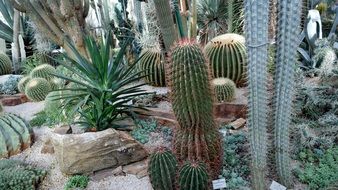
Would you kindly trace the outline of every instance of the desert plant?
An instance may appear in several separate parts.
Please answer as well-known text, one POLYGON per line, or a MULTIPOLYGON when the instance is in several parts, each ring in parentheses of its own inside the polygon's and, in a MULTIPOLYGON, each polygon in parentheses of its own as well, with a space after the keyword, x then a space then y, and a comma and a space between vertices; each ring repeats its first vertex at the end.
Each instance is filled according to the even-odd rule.
POLYGON ((51 90, 51 87, 49 83, 46 79, 42 78, 33 78, 26 84, 25 93, 29 99, 36 102, 43 101, 48 94, 51 90))
POLYGON ((67 182, 64 189, 66 190, 79 189, 85 189, 87 186, 89 182, 89 178, 88 176, 80 175, 77 175, 70 177, 67 182))
POLYGON ((0 94, 12 95, 18 93, 18 85, 19 81, 21 78, 21 76, 19 75, 9 75, 9 76, 3 84, 0 84, 0 94))
POLYGON ((53 77, 53 78, 49 80, 49 83, 51 87, 51 90, 56 90, 60 88, 61 84, 61 80, 57 78, 53 77))
POLYGON ((222 102, 225 101, 225 102, 233 100, 235 97, 236 86, 234 82, 231 80, 227 78, 217 78, 212 80, 212 84, 214 89, 214 94, 218 102, 222 102))
POLYGON ((1 53, 0 51, 0 75, 2 75, 11 74, 12 70, 12 63, 9 57, 4 53, 1 53))
POLYGON ((208 186, 208 174, 207 169, 204 163, 194 162, 186 162, 182 167, 179 172, 179 184, 180 190, 205 190, 209 189, 208 186))
POLYGON ((48 64, 43 64, 41 65, 40 65, 33 69, 30 74, 31 78, 43 78, 47 80, 48 80, 52 79, 53 75, 51 75, 56 73, 56 69, 52 66, 48 64))
POLYGON ((0 113, 2 113, 4 108, 3 107, 2 103, 0 101, 0 113))
POLYGON ((246 56, 245 40, 243 36, 236 34, 225 34, 214 38, 205 46, 204 50, 206 54, 209 59, 209 62, 213 77, 217 78, 221 77, 228 78, 234 81, 238 85, 242 85, 244 81, 245 76, 246 56))
POLYGON ((28 82, 29 82, 31 78, 30 76, 26 76, 22 78, 21 79, 18 84, 18 88, 19 92, 24 93, 25 93, 25 89, 28 82))
POLYGON ((148 49, 146 50, 145 50, 141 53, 142 57, 139 61, 139 67, 141 71, 144 71, 145 78, 146 82, 150 84, 150 85, 159 86, 164 86, 166 85, 165 80, 164 60, 163 56, 160 51, 153 50, 149 49, 148 49))
POLYGON ((139 141, 140 143, 144 144, 148 142, 149 142, 149 136, 151 132, 155 132, 158 126, 156 121, 145 121, 141 120, 136 122, 137 126, 131 133, 131 134, 135 140, 139 141))
POLYGON ((148 169, 152 185, 154 189, 155 190, 174 190, 175 188, 175 180, 177 169, 178 164, 176 159, 173 153, 165 148, 160 148, 150 156, 149 166, 148 169))

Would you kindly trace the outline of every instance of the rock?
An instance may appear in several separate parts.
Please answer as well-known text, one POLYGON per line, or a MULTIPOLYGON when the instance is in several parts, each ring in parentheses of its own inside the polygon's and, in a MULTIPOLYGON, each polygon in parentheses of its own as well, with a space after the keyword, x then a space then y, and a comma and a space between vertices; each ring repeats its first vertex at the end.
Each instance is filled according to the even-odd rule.
POLYGON ((71 134, 72 132, 72 128, 68 125, 63 125, 63 126, 55 128, 54 130, 54 134, 55 133, 62 135, 67 134, 71 134))
POLYGON ((54 152, 54 147, 50 139, 48 139, 44 144, 41 150, 41 153, 44 154, 53 154, 54 152))
POLYGON ((125 176, 126 174, 123 170, 122 166, 120 166, 112 170, 111 174, 114 176, 125 176))
POLYGON ((0 95, 0 99, 1 103, 5 106, 14 106, 25 103, 29 101, 26 95, 22 94, 17 94, 13 95, 0 95))
POLYGON ((129 174, 136 175, 139 179, 144 177, 148 175, 148 171, 147 173, 148 167, 148 159, 138 162, 125 166, 123 166, 123 172, 127 174, 129 174))
POLYGON ((233 128, 234 129, 236 130, 240 128, 245 126, 246 122, 246 120, 242 118, 240 118, 231 123, 230 124, 233 128))
POLYGON ((56 157, 62 172, 66 174, 84 174, 108 168, 114 168, 142 160, 148 156, 148 152, 142 146, 127 133, 111 129, 98 132, 91 132, 80 134, 70 134, 62 135, 55 133, 52 137, 56 157))

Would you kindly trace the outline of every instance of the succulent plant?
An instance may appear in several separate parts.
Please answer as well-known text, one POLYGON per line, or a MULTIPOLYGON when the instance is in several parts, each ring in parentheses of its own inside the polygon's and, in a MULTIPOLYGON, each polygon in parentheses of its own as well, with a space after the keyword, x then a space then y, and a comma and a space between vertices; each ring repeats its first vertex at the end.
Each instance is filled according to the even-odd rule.
POLYGON ((204 163, 194 162, 186 162, 182 167, 179 172, 179 184, 180 190, 205 190, 209 189, 208 186, 208 173, 206 167, 204 163))
POLYGON ((43 64, 38 66, 32 70, 30 76, 31 74, 31 78, 43 78, 47 80, 49 80, 53 78, 53 75, 50 74, 54 74, 56 73, 56 69, 52 66, 48 64, 43 64))
POLYGON ((150 156, 149 167, 148 169, 152 185, 154 189, 155 190, 174 190, 175 188, 175 178, 177 170, 177 161, 173 153, 170 151, 164 148, 160 148, 150 156))
POLYGON ((49 83, 51 87, 51 90, 56 90, 60 88, 61 84, 61 80, 57 78, 51 78, 53 79, 49 80, 49 83))
POLYGON ((46 79, 42 78, 32 78, 27 84, 25 89, 25 93, 29 99, 35 102, 43 101, 48 94, 51 90, 51 87, 49 83, 46 79))
POLYGON ((0 75, 4 75, 9 74, 12 72, 12 63, 9 57, 4 53, 1 53, 0 51, 0 75))
POLYGON ((18 84, 21 77, 20 75, 8 75, 4 78, 6 78, 5 82, 1 84, 0 85, 0 94, 4 94, 9 95, 17 94, 18 92, 18 84))
POLYGON ((143 51, 141 57, 139 61, 139 67, 140 71, 144 71, 145 79, 148 84, 155 86, 164 86, 166 85, 165 81, 165 77, 164 60, 162 55, 160 51, 152 50, 153 49, 148 49, 143 51))
POLYGON ((24 77, 20 80, 18 84, 18 88, 19 92, 24 93, 25 93, 25 89, 27 84, 31 78, 30 76, 26 76, 24 77))
POLYGON ((210 67, 214 78, 218 78, 222 77, 231 79, 238 85, 243 85, 245 76, 246 56, 245 39, 243 36, 236 34, 231 33, 227 34, 221 35, 214 38, 205 46, 204 50, 209 60, 210 67))
POLYGON ((212 84, 214 88, 214 94, 218 102, 227 102, 233 100, 235 97, 236 86, 234 82, 230 79, 226 78, 217 78, 212 80, 212 84))
POLYGON ((0 115, 3 111, 3 106, 1 101, 0 104, 0 115))

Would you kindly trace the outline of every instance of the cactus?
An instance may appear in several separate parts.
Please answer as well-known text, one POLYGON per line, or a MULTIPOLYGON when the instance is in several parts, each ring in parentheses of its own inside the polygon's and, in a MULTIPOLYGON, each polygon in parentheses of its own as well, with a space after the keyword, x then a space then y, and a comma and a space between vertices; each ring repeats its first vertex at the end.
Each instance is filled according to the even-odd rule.
POLYGON ((11 74, 12 70, 12 63, 9 57, 4 53, 1 53, 0 51, 0 75, 2 75, 11 74))
POLYGON ((3 106, 1 100, 0 103, 0 115, 3 111, 3 106))
POLYGON ((237 85, 241 85, 245 82, 244 80, 245 76, 246 56, 245 40, 243 36, 236 34, 225 34, 214 38, 205 46, 204 50, 208 58, 212 73, 214 78, 218 78, 222 77, 232 79, 237 85))
POLYGON ((51 85, 51 90, 56 90, 60 88, 61 82, 58 78, 53 78, 49 81, 50 87, 51 85))
POLYGON ((179 175, 179 182, 180 190, 207 190, 208 188, 208 175, 207 170, 205 164, 196 162, 189 162, 184 164, 180 170, 179 175))
POLYGON ((278 3, 278 16, 277 39, 276 74, 275 72, 275 91, 273 105, 274 120, 275 140, 275 149, 276 167, 278 175, 282 184, 288 187, 290 187, 292 179, 289 150, 290 150, 289 137, 289 129, 291 122, 292 107, 294 83, 294 65, 297 61, 296 54, 298 45, 297 41, 299 34, 300 19, 301 1, 285 0, 278 3))
POLYGON ((25 123, 25 121, 21 118, 13 114, 6 113, 2 113, 1 115, 0 113, 0 159, 8 157, 14 155, 31 146, 33 134, 31 129, 29 125, 25 123))
POLYGON ((218 102, 223 102, 223 101, 227 102, 233 100, 235 97, 236 86, 234 82, 231 80, 227 78, 217 78, 212 80, 212 84, 214 88, 214 93, 216 98, 218 102))
POLYGON ((249 136, 252 167, 252 177, 253 189, 259 190, 266 189, 264 180, 267 162, 267 115, 268 109, 267 84, 268 79, 267 76, 268 46, 269 0, 245 0, 245 24, 246 46, 248 58, 248 64, 247 68, 249 96, 248 97, 248 124, 250 136, 249 136))
POLYGON ((26 76, 24 77, 20 80, 18 84, 18 88, 19 92, 24 93, 25 93, 25 89, 28 82, 29 82, 31 78, 30 76, 26 76))
POLYGON ((148 169, 152 185, 154 189, 155 190, 173 190, 175 186, 174 181, 175 183, 175 178, 177 170, 177 161, 175 157, 171 151, 167 150, 164 148, 159 148, 156 152, 151 155, 149 163, 149 167, 148 169))
POLYGON ((33 78, 28 82, 26 86, 25 93, 29 99, 35 102, 43 101, 48 94, 51 90, 51 87, 49 83, 46 79, 40 78, 33 78))
POLYGON ((56 73, 56 69, 52 66, 48 64, 43 64, 38 66, 32 70, 30 76, 31 74, 31 78, 43 78, 47 80, 51 80, 53 77, 54 76, 50 74, 54 74, 56 73))
POLYGON ((141 58, 139 61, 140 69, 140 71, 144 71, 145 77, 146 82, 154 86, 165 86, 165 78, 164 61, 163 56, 162 56, 160 51, 152 50, 148 49, 150 50, 146 50, 142 53, 141 58))
POLYGON ((213 117, 213 101, 211 89, 210 78, 205 57, 200 47, 196 43, 188 41, 180 41, 173 49, 171 57, 171 62, 168 70, 172 102, 174 112, 179 124, 175 137, 174 142, 175 153, 179 161, 194 160, 203 161, 209 165, 212 171, 212 177, 217 177, 221 166, 220 156, 221 152, 220 134, 217 129, 215 121, 213 117))

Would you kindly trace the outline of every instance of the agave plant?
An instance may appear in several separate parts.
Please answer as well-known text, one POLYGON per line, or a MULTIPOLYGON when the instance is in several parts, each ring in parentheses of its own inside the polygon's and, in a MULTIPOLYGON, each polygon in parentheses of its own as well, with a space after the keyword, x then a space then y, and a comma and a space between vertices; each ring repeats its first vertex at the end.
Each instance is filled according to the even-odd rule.
POLYGON ((123 63, 122 59, 127 47, 131 40, 127 41, 121 49, 116 57, 112 56, 111 52, 112 36, 108 33, 106 40, 102 40, 98 45, 93 37, 85 37, 85 44, 88 54, 88 59, 81 54, 69 40, 69 43, 73 54, 72 58, 64 53, 64 59, 72 64, 69 65, 63 62, 60 62, 66 69, 74 73, 75 76, 70 77, 60 74, 53 74, 57 77, 69 81, 72 85, 60 90, 62 95, 53 99, 59 99, 63 102, 61 107, 66 108, 70 105, 74 105, 73 110, 80 114, 80 119, 74 123, 80 124, 88 130, 97 131, 103 130, 112 127, 119 128, 113 124, 118 120, 130 116, 133 108, 136 108, 129 104, 134 98, 140 95, 149 94, 139 88, 145 84, 132 85, 131 83, 137 82, 141 77, 140 72, 135 72, 135 68, 136 62, 128 66, 123 63))

